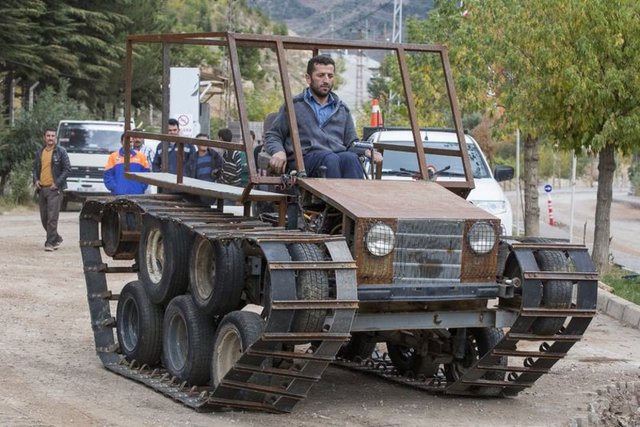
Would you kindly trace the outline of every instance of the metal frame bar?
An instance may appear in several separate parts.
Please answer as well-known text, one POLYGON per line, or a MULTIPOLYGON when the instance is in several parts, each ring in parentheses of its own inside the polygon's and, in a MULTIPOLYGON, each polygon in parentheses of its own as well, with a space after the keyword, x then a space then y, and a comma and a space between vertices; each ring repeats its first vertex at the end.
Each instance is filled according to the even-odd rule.
MULTIPOLYGON (((445 81, 456 132, 466 175, 465 181, 446 182, 442 185, 458 192, 468 193, 474 186, 462 126, 460 111, 457 101, 446 47, 438 45, 404 44, 364 41, 342 41, 296 37, 219 32, 202 33, 131 35, 127 37, 127 58, 125 82, 125 141, 133 136, 152 137, 161 141, 163 145, 163 172, 167 172, 168 148, 167 140, 179 144, 179 158, 183 158, 184 144, 196 142, 194 138, 180 137, 170 137, 166 135, 166 124, 169 114, 169 92, 170 48, 171 44, 200 45, 218 46, 227 48, 230 62, 243 142, 239 143, 226 143, 215 140, 200 140, 204 145, 228 149, 243 150, 247 156, 247 166, 249 170, 250 182, 242 197, 242 201, 246 202, 253 186, 257 184, 279 184, 279 178, 259 176, 256 169, 248 124, 248 118, 242 86, 242 80, 237 49, 242 47, 272 49, 276 51, 280 76, 291 132, 291 138, 294 149, 294 159, 299 175, 304 176, 305 172, 295 114, 293 108, 292 96, 286 59, 286 50, 308 50, 316 55, 320 50, 343 49, 382 50, 396 53, 406 98, 413 99, 413 93, 406 56, 407 52, 421 52, 438 54, 443 68, 445 81), (162 131, 164 135, 142 132, 132 132, 130 128, 133 75, 133 58, 132 51, 134 43, 156 43, 162 46, 162 90, 163 94, 162 115, 162 131)), ((422 147, 418 122, 418 114, 413 103, 408 102, 408 110, 421 177, 428 180, 428 175, 425 151, 422 147)), ((178 167, 176 183, 180 185, 183 181, 182 168, 178 167)), ((144 182, 145 178, 140 176, 135 178, 144 182)))

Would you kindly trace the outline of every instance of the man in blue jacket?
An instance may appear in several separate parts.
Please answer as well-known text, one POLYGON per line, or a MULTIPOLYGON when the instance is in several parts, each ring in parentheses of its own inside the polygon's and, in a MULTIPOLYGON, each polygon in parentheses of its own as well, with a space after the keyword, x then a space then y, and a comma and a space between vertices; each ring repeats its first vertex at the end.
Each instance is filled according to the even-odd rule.
POLYGON ((56 144, 56 130, 52 128, 46 128, 44 134, 44 146, 36 152, 33 174, 33 181, 38 193, 41 222, 46 231, 45 251, 52 251, 59 248, 63 239, 58 233, 57 228, 62 199, 62 193, 66 186, 66 180, 71 170, 69 158, 65 149, 56 144))
MULTIPOLYGON (((134 194, 143 194, 147 187, 146 183, 130 180, 125 177, 125 153, 124 146, 112 153, 109 157, 105 167, 103 179, 106 187, 113 195, 134 194)), ((130 147, 129 172, 149 172, 149 166, 145 154, 130 147)), ((121 146, 124 144, 124 134, 121 135, 121 146)))
MULTIPOLYGON (((357 136, 354 124, 348 108, 332 90, 335 68, 335 63, 331 57, 324 55, 318 55, 309 60, 305 77, 308 87, 293 99, 305 169, 307 176, 314 177, 322 176, 322 168, 326 168, 324 176, 328 178, 364 178, 364 172, 358 156, 363 154, 371 158, 371 150, 356 147, 357 136)), ((279 111, 270 130, 265 134, 265 145, 267 152, 271 157, 270 165, 276 172, 283 173, 287 167, 291 169, 295 167, 289 125, 284 105, 279 111)), ((374 152, 374 162, 379 163, 383 160, 379 152, 374 152)))
MULTIPOLYGON (((177 144, 173 142, 169 142, 167 151, 168 159, 168 173, 177 174, 177 160, 178 148, 177 144)), ((162 172, 162 155, 163 153, 162 148, 163 144, 159 143, 156 148, 156 150, 151 167, 153 172, 162 172)), ((180 130, 179 123, 175 118, 170 118, 167 122, 167 134, 172 135, 179 136, 180 130)), ((184 144, 184 150, 183 167, 189 162, 189 158, 194 155, 196 150, 194 146, 190 144, 184 144)))

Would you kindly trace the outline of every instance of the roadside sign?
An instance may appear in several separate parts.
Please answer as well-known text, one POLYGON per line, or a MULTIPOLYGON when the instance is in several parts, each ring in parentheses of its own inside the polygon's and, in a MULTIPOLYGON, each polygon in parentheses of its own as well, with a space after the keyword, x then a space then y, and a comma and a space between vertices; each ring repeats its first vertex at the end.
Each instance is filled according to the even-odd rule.
POLYGON ((544 187, 544 191, 547 193, 551 193, 552 191, 552 185, 550 184, 546 184, 544 187))

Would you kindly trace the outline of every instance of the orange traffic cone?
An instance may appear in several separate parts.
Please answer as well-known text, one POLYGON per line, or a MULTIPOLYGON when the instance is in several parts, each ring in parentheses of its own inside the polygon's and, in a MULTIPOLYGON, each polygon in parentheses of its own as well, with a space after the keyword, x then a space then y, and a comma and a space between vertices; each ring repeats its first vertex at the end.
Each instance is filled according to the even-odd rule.
POLYGON ((383 126, 383 120, 381 112, 379 106, 378 99, 373 99, 372 102, 371 124, 371 127, 379 127, 383 126))

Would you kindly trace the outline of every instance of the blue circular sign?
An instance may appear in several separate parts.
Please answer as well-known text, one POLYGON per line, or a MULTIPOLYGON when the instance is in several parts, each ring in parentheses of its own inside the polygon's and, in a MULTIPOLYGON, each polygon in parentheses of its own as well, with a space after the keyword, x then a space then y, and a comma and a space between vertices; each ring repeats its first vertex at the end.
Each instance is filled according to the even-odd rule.
POLYGON ((548 193, 552 192, 552 185, 548 184, 547 183, 544 187, 544 191, 548 193))

